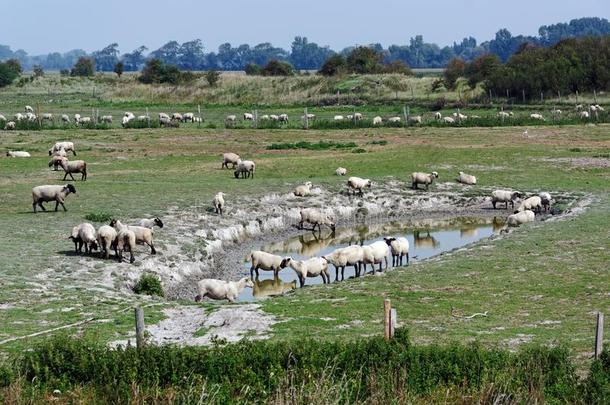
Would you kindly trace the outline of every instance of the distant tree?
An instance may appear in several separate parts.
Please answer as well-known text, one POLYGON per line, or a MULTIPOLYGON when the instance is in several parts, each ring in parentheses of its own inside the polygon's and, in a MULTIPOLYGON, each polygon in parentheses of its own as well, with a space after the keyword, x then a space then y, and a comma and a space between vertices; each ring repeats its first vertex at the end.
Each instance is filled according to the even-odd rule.
POLYGON ((167 64, 176 65, 180 62, 179 58, 180 54, 180 44, 176 41, 170 41, 156 50, 151 52, 150 57, 154 59, 158 59, 167 64))
POLYGON ((60 76, 70 76, 70 70, 68 69, 61 69, 60 72, 60 76))
POLYGON ((346 71, 347 65, 345 58, 341 54, 337 54, 330 57, 325 61, 321 67, 318 72, 319 73, 325 76, 334 76, 341 73, 346 71))
POLYGON ((491 54, 486 54, 480 56, 471 62, 467 64, 464 70, 464 74, 468 81, 469 86, 473 89, 477 86, 478 83, 483 82, 489 78, 493 71, 501 65, 500 60, 497 55, 491 54))
POLYGON ((174 65, 167 64, 158 59, 150 59, 146 64, 138 78, 139 81, 146 84, 161 83, 178 84, 191 81, 196 77, 190 72, 182 72, 174 65))
POLYGON ((44 76, 44 72, 43 68, 39 65, 35 65, 33 68, 33 73, 36 78, 44 76))
POLYGON ((205 77, 208 83, 211 87, 215 87, 218 83, 221 75, 219 71, 215 70, 210 70, 206 72, 205 77))
POLYGON ((124 63, 120 61, 116 63, 113 70, 117 75, 120 78, 122 75, 124 71, 124 63))
POLYGON ((413 73, 409 67, 402 61, 397 60, 388 63, 383 66, 383 72, 386 73, 393 73, 407 75, 412 75, 413 73))
POLYGON ((381 53, 374 49, 367 47, 358 47, 349 53, 346 59, 347 68, 349 72, 361 74, 366 74, 377 73, 381 71, 381 64, 383 57, 381 53))
POLYGON ((5 62, 7 66, 13 70, 19 75, 23 72, 23 70, 20 61, 17 59, 10 59, 5 62))
POLYGON ((259 75, 262 73, 262 69, 258 64, 252 63, 250 63, 245 66, 245 71, 246 75, 259 75))
POLYGON ((460 77, 464 76, 464 72, 466 64, 463 60, 455 58, 451 60, 444 70, 444 83, 446 88, 450 90, 454 90, 456 86, 457 81, 460 77))
POLYGON ((119 52, 117 43, 112 43, 101 50, 93 52, 91 56, 95 63, 97 70, 102 71, 112 71, 115 65, 118 61, 119 52))
POLYGON ((9 85, 13 83, 16 78, 21 74, 17 71, 16 71, 14 67, 5 62, 6 63, 0 63, 0 87, 4 87, 9 85))
POLYGON ((86 57, 80 57, 72 69, 70 75, 72 76, 89 77, 94 75, 95 71, 95 67, 93 59, 86 57))
POLYGON ((294 68, 290 63, 282 61, 276 60, 270 60, 267 64, 262 70, 262 74, 266 76, 289 76, 294 74, 294 68))
POLYGON ((195 40, 183 43, 178 50, 178 67, 184 70, 196 70, 201 69, 204 63, 204 50, 201 39, 197 39, 195 40))
POLYGON ((144 46, 140 46, 140 47, 136 49, 130 53, 122 54, 121 60, 124 64, 124 71, 137 71, 143 66, 146 61, 144 54, 148 49, 148 48, 144 46))
POLYGON ((299 69, 317 69, 329 58, 335 53, 327 47, 321 47, 314 43, 308 41, 307 37, 296 36, 293 41, 291 48, 290 60, 293 65, 294 66, 299 69))

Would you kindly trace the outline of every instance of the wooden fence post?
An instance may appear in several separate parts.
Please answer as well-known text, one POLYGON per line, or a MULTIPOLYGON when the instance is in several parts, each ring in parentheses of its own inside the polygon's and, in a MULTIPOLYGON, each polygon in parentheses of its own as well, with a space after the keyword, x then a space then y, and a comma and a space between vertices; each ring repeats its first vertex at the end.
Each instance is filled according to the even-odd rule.
POLYGON ((198 105, 198 115, 199 119, 198 124, 198 128, 200 128, 202 119, 201 118, 201 107, 199 103, 198 105))
POLYGON ((597 94, 595 89, 593 90, 594 98, 594 103, 597 104, 597 94))
POLYGON ((526 90, 522 89, 522 98, 524 104, 526 101, 525 91, 526 90))
POLYGON ((603 333, 604 317, 603 313, 599 312, 597 314, 596 332, 595 341, 595 359, 598 359, 602 352, 603 348, 603 333))
POLYGON ((136 335, 136 342, 137 348, 143 348, 145 343, 144 340, 144 332, 145 328, 144 319, 144 313, 142 307, 136 307, 135 310, 136 335))
POLYGON ((308 110, 306 106, 304 109, 304 118, 305 130, 308 130, 308 110))
POLYGON ((391 337, 391 303, 390 299, 384 299, 384 337, 386 341, 390 339, 391 337))
POLYGON ((390 338, 393 338, 395 333, 395 330, 397 322, 397 313, 395 308, 392 308, 391 310, 390 317, 391 315, 390 328, 390 338))

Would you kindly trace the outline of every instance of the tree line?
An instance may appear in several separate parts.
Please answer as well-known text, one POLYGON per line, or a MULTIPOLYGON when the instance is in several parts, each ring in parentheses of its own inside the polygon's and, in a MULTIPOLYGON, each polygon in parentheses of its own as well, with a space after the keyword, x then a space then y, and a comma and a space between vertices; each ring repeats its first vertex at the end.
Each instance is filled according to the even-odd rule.
MULTIPOLYGON (((112 71, 117 63, 122 62, 125 71, 137 71, 143 68, 147 60, 157 59, 167 64, 176 66, 182 70, 243 70, 250 64, 263 66, 272 60, 287 62, 297 69, 318 70, 331 56, 340 55, 346 58, 356 47, 349 47, 336 51, 309 41, 306 37, 296 36, 289 51, 266 42, 252 46, 245 44, 235 47, 228 43, 221 44, 216 51, 206 52, 202 41, 198 39, 181 43, 171 40, 159 48, 151 51, 145 46, 141 46, 130 52, 121 54, 118 43, 113 43, 100 50, 89 53, 78 49, 63 53, 54 52, 46 55, 29 56, 24 50, 12 51, 7 45, 0 45, 0 60, 17 59, 27 71, 37 65, 46 70, 71 69, 81 57, 89 57, 94 60, 97 71, 112 71)), ((413 68, 443 68, 452 60, 456 58, 466 61, 471 61, 482 55, 494 54, 504 63, 525 44, 546 47, 551 46, 564 39, 585 36, 596 36, 610 34, 610 23, 607 19, 595 18, 581 18, 565 23, 541 26, 538 36, 513 35, 506 29, 499 30, 493 39, 480 43, 472 36, 444 47, 425 42, 423 36, 419 35, 410 39, 409 44, 403 45, 392 45, 386 48, 378 43, 366 45, 382 55, 382 63, 388 65, 394 62, 400 62, 413 68)))

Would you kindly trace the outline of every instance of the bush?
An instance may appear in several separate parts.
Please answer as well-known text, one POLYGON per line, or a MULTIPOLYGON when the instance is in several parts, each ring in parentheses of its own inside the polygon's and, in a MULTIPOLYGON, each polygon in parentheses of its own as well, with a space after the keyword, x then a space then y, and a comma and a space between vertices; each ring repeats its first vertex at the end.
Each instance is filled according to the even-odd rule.
POLYGON ((164 295, 163 289, 160 281, 155 275, 149 274, 143 274, 135 285, 134 284, 133 291, 137 294, 144 294, 154 296, 158 296, 163 297, 164 295))
POLYGON ((138 78, 139 81, 146 84, 152 84, 165 83, 176 84, 187 83, 195 79, 195 75, 190 72, 182 72, 174 65, 164 63, 164 62, 158 59, 150 59, 146 64, 138 78))
POLYGON ((93 212, 85 215, 84 219, 94 222, 101 223, 109 222, 112 218, 112 214, 105 212, 93 212))
POLYGON ((246 75, 260 75, 262 72, 262 68, 258 65, 254 63, 250 63, 245 66, 245 71, 246 75))
POLYGON ((262 70, 262 74, 265 76, 290 76, 294 74, 294 68, 290 63, 283 61, 275 60, 275 59, 268 62, 266 66, 262 70))
POLYGON ((19 75, 23 73, 23 70, 20 61, 17 59, 10 59, 5 62, 7 66, 19 75))
POLYGON ((205 77, 208 83, 211 87, 215 87, 219 81, 221 75, 219 71, 215 70, 210 70, 205 73, 205 77))
POLYGON ((319 73, 325 76, 334 76, 340 74, 346 70, 346 60, 342 55, 338 54, 332 56, 325 61, 318 72, 319 73))
POLYGON ((457 81, 460 77, 464 76, 465 67, 466 65, 464 61, 460 59, 454 58, 448 64, 445 69, 444 74, 444 81, 445 87, 449 90, 454 90, 456 87, 457 81))
POLYGON ((43 77, 44 75, 44 71, 41 65, 35 65, 33 68, 33 73, 34 77, 38 78, 39 77, 43 77))
POLYGON ((342 143, 338 142, 326 141, 320 141, 317 143, 312 143, 305 141, 301 141, 296 143, 274 143, 266 147, 269 150, 278 150, 299 149, 314 150, 337 149, 357 147, 357 144, 353 142, 342 143))
POLYGON ((382 66, 381 64, 383 57, 381 53, 372 48, 366 47, 358 47, 351 51, 346 60, 347 68, 350 73, 367 74, 378 73, 382 71, 382 66))
POLYGON ((433 111, 439 111, 443 109, 444 109, 447 104, 447 101, 445 97, 441 97, 437 99, 430 105, 430 109, 433 111))
POLYGON ((121 77, 124 71, 124 63, 120 61, 114 65, 114 70, 113 68, 114 73, 116 73, 119 78, 121 77))
POLYGON ((402 61, 397 60, 389 63, 383 66, 383 69, 382 69, 384 73, 390 73, 408 75, 413 75, 412 71, 407 64, 402 61))
POLYGON ((95 66, 93 58, 82 57, 78 59, 78 60, 72 69, 70 75, 74 77, 90 77, 94 76, 95 70, 95 66))
POLYGON ((60 72, 60 76, 66 77, 70 75, 70 70, 66 69, 61 69, 60 72))
POLYGON ((19 73, 12 67, 6 63, 0 63, 0 88, 12 84, 19 75, 19 73))

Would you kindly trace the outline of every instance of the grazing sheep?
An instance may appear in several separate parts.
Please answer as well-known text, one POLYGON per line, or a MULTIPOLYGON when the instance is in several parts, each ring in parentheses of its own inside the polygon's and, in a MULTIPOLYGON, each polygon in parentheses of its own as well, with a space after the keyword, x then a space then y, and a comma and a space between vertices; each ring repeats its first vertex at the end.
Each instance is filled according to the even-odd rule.
POLYGON ((306 223, 313 225, 312 231, 315 231, 316 225, 321 232, 321 225, 325 225, 329 227, 334 233, 336 226, 334 218, 330 215, 325 214, 319 210, 315 208, 305 208, 300 210, 300 216, 301 218, 297 228, 303 229, 303 224, 306 223))
POLYGON ((26 105, 25 108, 25 112, 28 113, 33 113, 34 111, 32 107, 28 105, 26 105))
POLYGON ((525 223, 531 222, 535 222, 535 213, 530 210, 525 210, 509 215, 506 222, 506 227, 517 227, 525 223))
POLYGON ((67 210, 64 204, 65 198, 71 193, 76 193, 75 187, 71 184, 66 185, 46 185, 34 187, 32 190, 33 205, 32 203, 33 210, 36 214, 36 208, 37 204, 43 211, 46 211, 42 203, 52 201, 56 201, 55 210, 56 212, 60 203, 65 212, 67 210))
POLYGON ((30 153, 25 151, 7 151, 6 156, 10 157, 21 158, 27 158, 31 157, 30 153))
POLYGON ((62 161, 67 158, 63 157, 65 156, 55 155, 53 155, 51 160, 48 162, 48 166, 53 168, 54 171, 58 171, 59 167, 61 167, 62 161))
POLYGON ((6 122, 7 120, 5 116, 1 114, 0 115, 0 122, 6 122))
POLYGON ((339 281, 338 276, 340 269, 341 271, 342 280, 344 280, 344 271, 346 266, 354 266, 356 276, 360 276, 360 271, 363 258, 363 248, 357 245, 353 245, 344 248, 340 248, 322 257, 324 259, 335 267, 336 276, 335 277, 335 281, 339 281))
POLYGON ((62 123, 68 123, 68 125, 71 121, 70 122, 70 118, 67 114, 63 114, 62 113, 61 118, 62 123))
POLYGON ((342 167, 336 168, 335 175, 340 176, 345 176, 347 173, 347 169, 342 167))
POLYGON ((367 188, 371 189, 372 183, 370 179, 365 179, 358 177, 353 176, 349 178, 347 182, 348 190, 348 195, 351 190, 355 196, 357 191, 360 195, 363 195, 363 188, 367 188))
POLYGON ((158 226, 158 227, 163 229, 164 225, 162 221, 159 217, 154 217, 156 218, 146 218, 142 219, 138 222, 138 226, 148 228, 153 230, 154 226, 158 226))
POLYGON ((228 170, 228 164, 231 163, 232 165, 232 169, 235 169, 236 165, 240 162, 241 159, 240 156, 234 153, 229 152, 223 154, 223 162, 221 168, 227 168, 228 170))
POLYGON ((556 117, 561 115, 562 114, 562 110, 557 109, 553 109, 552 111, 551 109, 551 114, 556 117))
POLYGON ((16 123, 14 121, 11 121, 7 122, 4 128, 6 130, 15 130, 16 126, 16 123))
POLYGON ((378 116, 375 116, 373 119, 373 125, 381 125, 383 122, 382 117, 378 116))
POLYGON ((102 225, 97 232, 97 238, 101 256, 106 259, 110 258, 109 257, 110 249, 114 248, 115 252, 115 256, 118 256, 117 247, 117 238, 118 234, 116 230, 112 227, 108 225, 102 225))
POLYGON ((81 115, 77 113, 78 114, 74 114, 74 121, 77 125, 79 121, 80 121, 81 117, 81 115))
POLYGON ((216 300, 223 300, 225 299, 232 303, 236 300, 241 292, 247 287, 253 288, 255 283, 250 279, 245 277, 236 282, 232 281, 226 281, 214 279, 203 279, 197 283, 199 294, 195 297, 195 301, 199 302, 206 297, 216 300))
POLYGON ((78 124, 82 126, 85 125, 93 123, 91 117, 82 117, 78 122, 78 124))
POLYGON ((541 199, 541 200, 542 208, 543 206, 545 212, 549 210, 550 210, 551 203, 552 199, 551 195, 547 192, 542 192, 538 194, 541 199))
POLYGON ((433 184, 435 178, 439 177, 437 172, 433 171, 432 173, 414 172, 411 175, 412 185, 412 189, 417 190, 418 188, 418 184, 424 184, 428 191, 429 185, 433 184))
POLYGON ((218 192, 214 197, 213 201, 213 205, 216 213, 222 216, 223 209, 225 205, 224 195, 226 195, 222 192, 218 192))
POLYGON ((504 111, 499 111, 497 114, 498 117, 501 118, 509 118, 510 116, 510 114, 504 111))
POLYGON ((496 204, 504 202, 505 204, 505 209, 508 209, 508 202, 514 210, 515 201, 522 197, 519 192, 515 192, 506 190, 496 190, 492 192, 492 200, 491 200, 493 208, 496 209, 496 204))
POLYGON ((515 212, 521 212, 527 210, 531 210, 535 212, 536 213, 540 213, 542 209, 542 201, 541 197, 537 196, 533 196, 524 200, 519 206, 515 212))
POLYGON ((335 120, 333 121, 343 121, 345 119, 344 116, 340 115, 335 115, 333 119, 335 120))
POLYGON ((25 114, 25 119, 30 122, 35 122, 37 120, 37 116, 34 114, 29 112, 25 114))
POLYGON ((122 127, 124 127, 128 126, 131 121, 135 119, 135 116, 123 116, 122 119, 121 123, 122 127))
POLYGON ((295 272, 299 278, 301 289, 305 284, 305 279, 308 277, 312 278, 313 277, 321 276, 324 284, 330 283, 330 277, 328 271, 328 261, 323 258, 316 257, 306 260, 300 261, 292 259, 289 261, 289 265, 295 272))
POLYGON ((358 112, 356 112, 355 114, 354 112, 353 118, 355 121, 359 121, 363 119, 363 114, 358 112))
POLYGON ((270 120, 273 121, 279 121, 279 116, 274 114, 270 114, 272 115, 269 115, 270 120))
POLYGON ((455 122, 455 120, 451 117, 444 117, 443 120, 444 123, 447 124, 454 124, 455 122))
POLYGON ((151 249, 151 254, 154 255, 157 253, 153 242, 153 238, 154 232, 152 228, 150 228, 139 226, 130 226, 122 224, 122 222, 116 219, 112 219, 109 225, 115 228, 119 233, 123 230, 127 229, 135 233, 136 243, 144 244, 148 245, 151 249))
POLYGON ((393 263, 393 267, 398 266, 402 266, 403 262, 403 256, 406 256, 406 264, 409 265, 409 243, 407 239, 403 237, 385 237, 384 240, 386 244, 390 247, 392 258, 393 263))
POLYGON ((169 121, 171 120, 170 116, 166 113, 165 113, 161 112, 163 113, 158 113, 158 117, 160 121, 165 120, 169 121))
POLYGON ((225 120, 225 125, 234 125, 237 119, 236 115, 228 115, 225 120))
POLYGON ((41 119, 44 121, 54 121, 54 117, 52 113, 43 113, 41 119))
POLYGON ((400 123, 401 121, 401 117, 395 116, 387 119, 387 122, 392 123, 400 123))
POLYGON ((579 104, 575 106, 576 111, 582 111, 583 107, 583 105, 581 104, 579 104))
POLYGON ((434 114, 434 118, 437 120, 441 120, 442 118, 442 113, 440 112, 435 112, 434 114))
POLYGON ((193 123, 195 119, 195 118, 194 114, 189 112, 190 113, 187 113, 183 114, 182 118, 182 122, 189 122, 193 123))
POLYGON ((141 122, 148 122, 150 120, 149 116, 143 115, 137 117, 137 120, 141 122))
POLYGON ((274 272, 274 278, 278 277, 279 271, 283 269, 289 265, 291 258, 289 257, 283 257, 272 254, 260 250, 258 251, 251 251, 251 264, 250 273, 252 278, 254 278, 254 273, 256 273, 256 278, 260 277, 259 276, 259 269, 274 272))
POLYGON ((409 123, 414 124, 422 124, 423 120, 421 116, 417 115, 419 116, 413 116, 409 117, 409 123))
POLYGON ((457 180, 460 183, 468 185, 476 185, 477 181, 476 177, 472 175, 470 175, 460 171, 457 180))
POLYGON ((388 262, 387 257, 390 253, 390 249, 386 242, 382 241, 378 241, 371 244, 362 247, 363 251, 363 266, 364 274, 366 274, 366 265, 369 264, 371 265, 374 275, 375 273, 375 269, 374 265, 379 263, 379 271, 383 270, 382 264, 385 260, 385 268, 388 269, 388 262))
POLYGON ((267 114, 262 115, 259 119, 261 121, 266 121, 270 120, 270 116, 267 114))
POLYGON ((50 148, 48 152, 49 156, 51 156, 56 153, 62 150, 66 152, 67 152, 71 151, 75 157, 76 155, 75 148, 73 142, 65 141, 61 141, 55 143, 52 148, 50 148))
POLYGON ((171 119, 173 121, 182 121, 183 119, 183 118, 182 114, 178 113, 173 113, 171 119))
POLYGON ((536 120, 545 121, 545 119, 542 114, 536 113, 532 113, 531 115, 530 113, 530 118, 536 120))
POLYGON ((236 169, 235 167, 234 175, 236 179, 240 177, 244 178, 248 178, 250 177, 254 178, 254 174, 256 166, 254 162, 247 160, 245 161, 239 160, 236 169))
POLYGON ((124 228, 118 231, 116 246, 117 251, 116 256, 118 261, 121 262, 123 261, 123 251, 128 250, 130 253, 130 263, 135 263, 134 251, 136 247, 136 237, 135 232, 127 228, 124 228))
POLYGON ((297 186, 294 190, 293 192, 295 196, 305 197, 311 194, 311 191, 313 186, 312 182, 308 181, 305 184, 297 186))
POLYGON ((458 121, 466 120, 468 117, 466 115, 459 113, 455 112, 451 115, 453 115, 453 117, 458 119, 458 121))
POLYGON ((82 160, 69 161, 64 157, 59 160, 59 164, 65 172, 64 176, 63 181, 65 181, 68 175, 74 181, 73 173, 81 173, 81 181, 87 181, 87 166, 86 162, 82 160))
POLYGON ((314 120, 316 119, 316 115, 312 113, 307 113, 307 114, 302 116, 301 118, 304 120, 306 119, 309 120, 314 120))
POLYGON ((243 120, 246 121, 253 121, 254 119, 254 115, 251 113, 244 113, 243 116, 243 120))
POLYGON ((282 123, 287 123, 289 122, 289 118, 287 114, 280 114, 278 117, 278 121, 282 123))
POLYGON ((14 120, 18 122, 22 121, 24 119, 24 115, 20 113, 16 113, 14 116, 14 120))
POLYGON ((579 115, 580 118, 583 119, 589 119, 590 117, 590 115, 588 111, 581 111, 579 115))
POLYGON ((75 244, 75 250, 81 254, 83 245, 84 245, 85 249, 85 253, 92 253, 92 251, 98 249, 97 238, 96 232, 94 227, 89 223, 83 223, 73 228, 71 238, 75 244), (78 244, 78 249, 76 249, 77 242, 78 244))
POLYGON ((101 117, 100 120, 102 123, 111 124, 113 123, 113 117, 110 115, 105 115, 101 117))

